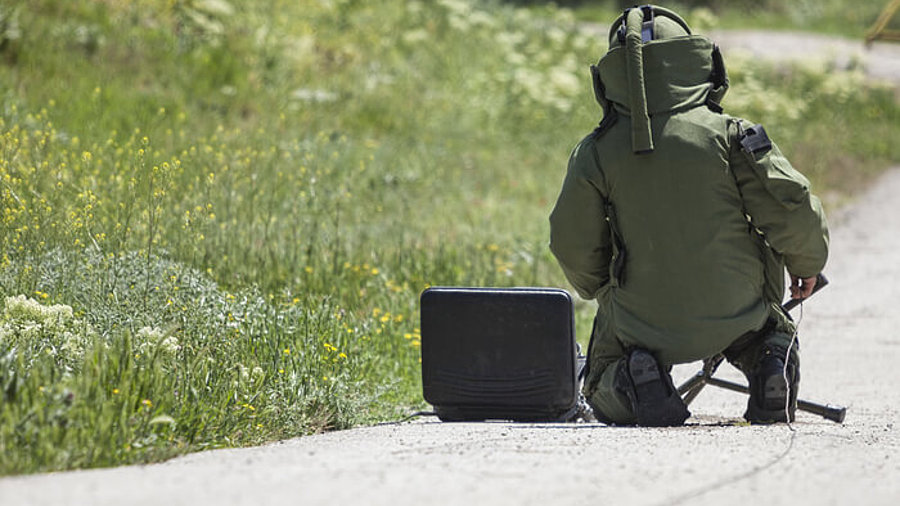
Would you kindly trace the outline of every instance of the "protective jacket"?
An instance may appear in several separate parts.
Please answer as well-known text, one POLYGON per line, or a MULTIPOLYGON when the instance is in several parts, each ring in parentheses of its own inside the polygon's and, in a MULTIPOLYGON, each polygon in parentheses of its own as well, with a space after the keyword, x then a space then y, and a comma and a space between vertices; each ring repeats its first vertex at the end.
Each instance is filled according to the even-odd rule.
POLYGON ((551 248, 568 280, 582 297, 599 301, 597 333, 601 339, 618 339, 624 347, 637 346, 652 350, 663 365, 697 360, 722 351, 740 335, 761 328, 769 317, 786 322, 778 307, 784 295, 784 268, 801 278, 819 274, 827 259, 828 229, 820 202, 810 191, 809 181, 793 168, 774 143, 754 151, 741 145, 752 125, 722 113, 718 103, 728 85, 717 49, 706 37, 689 35, 643 43, 636 57, 631 43, 611 48, 595 68, 595 91, 605 113, 601 125, 579 143, 572 153, 560 195, 551 216, 551 248))

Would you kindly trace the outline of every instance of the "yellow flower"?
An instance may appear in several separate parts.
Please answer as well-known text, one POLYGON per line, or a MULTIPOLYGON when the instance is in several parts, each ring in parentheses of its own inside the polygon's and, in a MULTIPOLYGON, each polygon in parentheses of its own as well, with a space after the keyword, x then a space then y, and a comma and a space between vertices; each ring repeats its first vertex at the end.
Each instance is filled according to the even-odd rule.
POLYGON ((290 355, 291 353, 291 352, 290 348, 285 348, 283 351, 284 355, 290 355))
POLYGON ((141 404, 147 408, 151 408, 153 405, 152 401, 148 399, 143 399, 141 402, 141 404))
POLYGON ((116 395, 120 393, 120 390, 118 388, 114 388, 112 391, 113 394, 116 395))

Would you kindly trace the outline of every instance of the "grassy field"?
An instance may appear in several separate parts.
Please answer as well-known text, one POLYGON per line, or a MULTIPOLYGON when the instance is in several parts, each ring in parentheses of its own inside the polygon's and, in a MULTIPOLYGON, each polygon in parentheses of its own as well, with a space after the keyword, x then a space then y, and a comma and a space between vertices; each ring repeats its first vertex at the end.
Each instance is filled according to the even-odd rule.
MULTIPOLYGON (((583 29, 572 12, 551 7, 522 9, 498 2, 438 1, 138 0, 0 2, 0 237, 0 475, 153 461, 192 450, 245 445, 388 419, 421 407, 417 296, 427 285, 567 286, 547 249, 548 219, 571 147, 600 120, 586 68, 606 50, 602 37, 583 29)), ((733 88, 725 103, 727 111, 761 122, 832 204, 888 164, 900 162, 900 111, 892 90, 866 86, 858 72, 837 72, 822 64, 786 71, 748 61, 729 61, 733 88)), ((594 307, 579 301, 577 325, 584 340, 594 307)))

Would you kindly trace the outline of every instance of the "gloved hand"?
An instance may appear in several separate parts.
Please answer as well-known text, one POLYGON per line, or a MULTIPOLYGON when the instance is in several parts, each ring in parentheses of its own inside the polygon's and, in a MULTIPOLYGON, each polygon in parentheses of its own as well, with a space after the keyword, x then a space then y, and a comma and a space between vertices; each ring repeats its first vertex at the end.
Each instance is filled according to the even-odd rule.
POLYGON ((792 274, 790 276, 791 282, 790 286, 791 298, 796 299, 803 299, 809 297, 812 293, 817 281, 816 276, 805 278, 801 278, 792 274))

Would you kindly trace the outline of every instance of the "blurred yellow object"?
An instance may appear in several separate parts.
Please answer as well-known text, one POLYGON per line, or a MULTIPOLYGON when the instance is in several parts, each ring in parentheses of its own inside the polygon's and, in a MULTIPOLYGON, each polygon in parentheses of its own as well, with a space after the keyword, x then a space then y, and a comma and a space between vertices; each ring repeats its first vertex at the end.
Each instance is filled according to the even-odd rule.
POLYGON ((900 41, 900 30, 890 30, 886 29, 890 21, 900 9, 900 0, 892 0, 884 9, 866 35, 866 44, 869 45, 874 41, 878 39, 893 41, 900 41))

